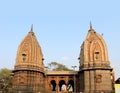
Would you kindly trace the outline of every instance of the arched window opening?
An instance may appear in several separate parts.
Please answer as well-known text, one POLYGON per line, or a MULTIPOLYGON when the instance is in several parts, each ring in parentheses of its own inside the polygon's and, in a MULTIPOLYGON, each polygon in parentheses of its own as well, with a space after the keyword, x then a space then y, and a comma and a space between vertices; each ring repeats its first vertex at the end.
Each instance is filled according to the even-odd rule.
POLYGON ((56 91, 56 82, 57 81, 53 80, 51 82, 51 91, 56 91))
POLYGON ((100 60, 100 52, 97 50, 95 50, 94 55, 94 60, 96 61, 100 60))
POLYGON ((26 53, 22 53, 22 57, 23 61, 26 61, 26 58, 27 54, 26 53))
POLYGON ((74 81, 73 80, 69 80, 67 89, 69 93, 70 92, 73 92, 74 90, 74 81))
POLYGON ((95 52, 95 56, 96 54, 95 59, 98 60, 99 58, 99 52, 95 52))
POLYGON ((59 83, 59 91, 67 91, 67 89, 66 84, 64 80, 61 80, 59 83))

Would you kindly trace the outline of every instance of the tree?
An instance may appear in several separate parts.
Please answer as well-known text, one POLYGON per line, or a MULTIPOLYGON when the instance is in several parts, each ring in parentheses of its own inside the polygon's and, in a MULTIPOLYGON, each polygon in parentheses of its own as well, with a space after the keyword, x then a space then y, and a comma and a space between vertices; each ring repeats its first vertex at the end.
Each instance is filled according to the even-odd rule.
POLYGON ((52 62, 48 64, 48 68, 53 71, 72 71, 72 69, 70 69, 64 65, 56 62, 52 62))
POLYGON ((0 70, 0 89, 6 90, 10 88, 12 86, 11 83, 11 78, 12 70, 5 68, 4 68, 0 70))
POLYGON ((3 79, 4 77, 4 79, 9 77, 11 75, 12 71, 12 70, 5 68, 4 68, 0 70, 0 79, 3 79))

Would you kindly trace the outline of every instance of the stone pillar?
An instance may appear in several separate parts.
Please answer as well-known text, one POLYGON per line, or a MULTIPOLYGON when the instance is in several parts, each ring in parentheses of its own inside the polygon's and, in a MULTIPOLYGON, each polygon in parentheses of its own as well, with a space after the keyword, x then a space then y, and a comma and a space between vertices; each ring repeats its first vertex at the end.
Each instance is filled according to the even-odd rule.
POLYGON ((84 74, 84 78, 85 82, 84 80, 85 87, 84 88, 86 92, 84 93, 87 93, 90 89, 90 82, 89 71, 85 71, 84 74))
POLYGON ((56 93, 59 93, 59 84, 57 82, 56 87, 56 93))

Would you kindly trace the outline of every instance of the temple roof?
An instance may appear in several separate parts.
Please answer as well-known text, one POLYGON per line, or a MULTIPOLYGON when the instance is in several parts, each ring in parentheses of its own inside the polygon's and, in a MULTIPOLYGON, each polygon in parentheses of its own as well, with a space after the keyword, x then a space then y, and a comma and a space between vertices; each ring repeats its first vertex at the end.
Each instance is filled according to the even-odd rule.
POLYGON ((92 62, 96 63, 94 62, 99 63, 100 63, 100 64, 104 62, 106 64, 109 66, 109 64, 108 53, 106 44, 102 36, 103 35, 98 34, 93 28, 91 22, 90 25, 90 30, 89 28, 88 33, 81 47, 80 55, 79 57, 81 68, 83 64, 92 63, 92 62))
POLYGON ((79 73, 76 71, 46 71, 46 75, 75 75, 79 73))
POLYGON ((33 25, 32 25, 30 30, 29 32, 24 39, 23 39, 18 48, 16 59, 15 70, 16 68, 19 69, 23 68, 24 65, 24 67, 26 66, 33 69, 34 68, 41 69, 39 68, 43 69, 44 67, 43 60, 43 56, 41 48, 33 31, 33 25))

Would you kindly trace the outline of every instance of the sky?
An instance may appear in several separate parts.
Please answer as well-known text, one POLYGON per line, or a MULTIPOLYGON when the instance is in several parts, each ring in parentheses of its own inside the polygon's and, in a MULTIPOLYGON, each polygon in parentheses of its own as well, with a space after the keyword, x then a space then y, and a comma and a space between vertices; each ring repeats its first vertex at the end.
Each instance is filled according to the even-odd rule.
POLYGON ((46 65, 49 63, 54 61, 65 65, 70 68, 72 67, 70 66, 77 66, 76 70, 78 70, 79 66, 79 61, 78 59, 80 51, 80 47, 82 43, 85 39, 89 29, 90 23, 91 20, 92 24, 92 25, 96 32, 100 34, 103 34, 103 37, 106 42, 108 49, 109 58, 111 65, 111 66, 114 70, 116 80, 120 75, 120 42, 119 44, 120 36, 120 2, 119 0, 1 0, 0 5, 0 69, 5 68, 14 69, 14 67, 16 56, 17 50, 20 43, 30 30, 32 23, 33 25, 33 29, 40 45, 41 46, 44 57, 44 64, 46 65))

